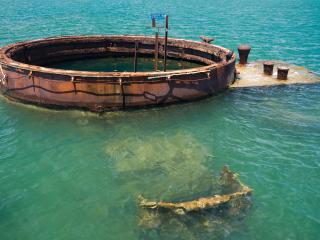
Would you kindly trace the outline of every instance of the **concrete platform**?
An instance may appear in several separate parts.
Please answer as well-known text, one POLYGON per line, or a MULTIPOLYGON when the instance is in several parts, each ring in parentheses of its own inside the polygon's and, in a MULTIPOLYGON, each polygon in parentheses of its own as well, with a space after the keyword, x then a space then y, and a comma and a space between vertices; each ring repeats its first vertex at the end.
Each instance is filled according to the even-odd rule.
POLYGON ((272 76, 265 75, 263 72, 263 61, 257 61, 255 62, 251 62, 245 65, 238 64, 236 67, 237 71, 241 73, 238 74, 238 78, 235 83, 230 86, 230 88, 258 87, 263 87, 279 85, 299 84, 303 84, 320 83, 320 76, 303 67, 283 62, 279 61, 271 61, 275 63, 274 68, 272 76), (287 80, 277 80, 277 66, 285 66, 290 68, 287 80))

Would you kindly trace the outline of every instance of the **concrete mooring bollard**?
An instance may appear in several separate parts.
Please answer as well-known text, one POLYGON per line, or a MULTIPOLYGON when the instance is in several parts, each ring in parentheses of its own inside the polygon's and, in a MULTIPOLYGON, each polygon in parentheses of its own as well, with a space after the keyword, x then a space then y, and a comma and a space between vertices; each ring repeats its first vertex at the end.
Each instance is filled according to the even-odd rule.
POLYGON ((273 71, 274 63, 270 61, 267 61, 263 63, 264 70, 264 74, 268 75, 272 75, 273 73, 273 71))
POLYGON ((289 72, 289 68, 284 66, 279 66, 278 68, 277 79, 282 80, 287 80, 288 72, 289 72))
POLYGON ((248 55, 249 55, 251 48, 249 45, 241 45, 239 46, 238 47, 238 51, 240 60, 240 64, 246 64, 248 59, 248 55))

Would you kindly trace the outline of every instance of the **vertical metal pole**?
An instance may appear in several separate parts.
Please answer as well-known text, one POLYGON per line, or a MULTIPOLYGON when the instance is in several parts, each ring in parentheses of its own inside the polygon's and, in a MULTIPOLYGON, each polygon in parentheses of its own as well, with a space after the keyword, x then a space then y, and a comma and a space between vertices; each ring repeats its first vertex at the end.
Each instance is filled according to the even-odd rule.
POLYGON ((137 55, 138 47, 138 43, 136 40, 135 45, 134 60, 134 72, 137 72, 137 55))
POLYGON ((165 29, 165 37, 164 52, 164 71, 166 71, 167 65, 167 49, 168 33, 168 15, 166 15, 165 22, 166 20, 165 26, 166 24, 165 29))
POLYGON ((152 18, 152 27, 155 28, 156 26, 156 19, 154 18, 152 18))
POLYGON ((155 34, 155 59, 154 70, 157 71, 158 69, 158 63, 159 49, 158 44, 159 46, 159 28, 158 30, 155 34))

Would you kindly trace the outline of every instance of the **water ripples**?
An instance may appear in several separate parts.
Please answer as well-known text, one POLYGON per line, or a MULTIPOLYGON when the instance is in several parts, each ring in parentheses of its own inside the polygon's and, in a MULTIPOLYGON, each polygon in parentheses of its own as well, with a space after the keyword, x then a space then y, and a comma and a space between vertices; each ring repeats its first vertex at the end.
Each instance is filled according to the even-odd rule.
POLYGON ((7 116, 6 117, 6 112, 4 108, 0 105, 0 116, 1 114, 0 123, 0 127, 1 125, 0 132, 0 161, 3 161, 10 158, 11 157, 13 157, 16 151, 16 139, 17 137, 15 133, 15 127, 17 120, 11 118, 7 116))
MULTIPOLYGON (((254 207, 245 219, 237 224, 225 224, 222 235, 197 233, 204 239, 220 236, 229 239, 314 239, 319 236, 320 160, 320 107, 319 102, 320 84, 280 87, 231 90, 219 96, 195 103, 139 111, 106 113, 103 117, 76 111, 58 112, 14 105, 0 100, 0 239, 77 239, 81 238, 104 239, 106 235, 111 239, 139 239, 136 218, 137 213, 135 196, 141 193, 162 198, 202 187, 198 181, 194 181, 190 176, 198 177, 206 183, 207 177, 219 170, 225 163, 240 174, 242 180, 254 189, 254 207)), ((319 18, 320 2, 316 0, 300 1, 228 1, 228 3, 216 1, 145 1, 59 1, 53 2, 17 0, 9 4, 0 0, 0 4, 7 7, 1 14, 0 46, 23 40, 59 35, 94 34, 151 34, 149 13, 165 11, 170 15, 170 36, 198 40, 199 34, 216 37, 215 43, 236 50, 237 44, 246 43, 253 45, 250 59, 279 59, 307 67, 318 74, 320 69, 319 18)), ((161 238, 155 232, 152 238, 161 238)), ((166 237, 178 237, 174 234, 166 237)))

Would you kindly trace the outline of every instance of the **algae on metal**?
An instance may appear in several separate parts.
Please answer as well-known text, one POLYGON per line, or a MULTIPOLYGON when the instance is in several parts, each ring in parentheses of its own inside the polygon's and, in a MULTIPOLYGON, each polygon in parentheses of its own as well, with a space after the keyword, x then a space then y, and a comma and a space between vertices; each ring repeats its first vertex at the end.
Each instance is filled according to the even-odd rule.
POLYGON ((219 178, 219 191, 222 195, 212 195, 194 200, 176 202, 150 201, 140 196, 138 200, 139 206, 139 214, 138 223, 143 230, 142 233, 147 236, 150 232, 155 231, 162 236, 173 234, 177 231, 184 236, 183 239, 195 239, 200 234, 207 237, 211 234, 218 236, 225 234, 226 229, 244 219, 252 205, 252 201, 251 196, 252 190, 241 182, 237 174, 229 170, 229 167, 224 167, 219 178))
POLYGON ((250 189, 241 183, 237 175, 225 168, 220 177, 206 166, 206 159, 213 157, 213 153, 190 134, 184 131, 173 132, 169 135, 154 133, 150 135, 120 138, 126 134, 128 128, 120 128, 113 141, 106 143, 105 151, 111 161, 115 171, 115 177, 119 178, 119 186, 126 195, 121 197, 138 198, 139 193, 147 198, 140 198, 140 204, 144 203, 145 207, 138 207, 138 224, 141 228, 141 234, 146 236, 154 231, 160 232, 162 236, 169 235, 178 230, 187 240, 198 234, 200 229, 204 235, 212 233, 222 234, 229 225, 246 215, 251 206, 250 189), (183 209, 178 208, 174 210, 159 207, 153 208, 156 203, 145 199, 158 199, 167 203, 179 203, 194 202, 183 209), (222 199, 226 202, 214 206, 212 204, 218 198, 208 199, 213 196, 222 196, 232 193, 236 194, 222 199), (212 206, 204 208, 196 200, 202 195, 201 202, 212 206), (248 192, 238 194, 243 190, 248 192))
POLYGON ((252 190, 240 181, 237 174, 232 172, 226 165, 221 172, 220 183, 223 192, 228 192, 227 194, 221 195, 215 195, 207 197, 203 197, 195 200, 180 202, 176 202, 150 201, 146 199, 142 196, 139 196, 139 205, 144 208, 151 209, 163 209, 170 210, 177 214, 184 214, 193 211, 198 211, 221 206, 234 200, 243 198, 251 194, 252 190))

